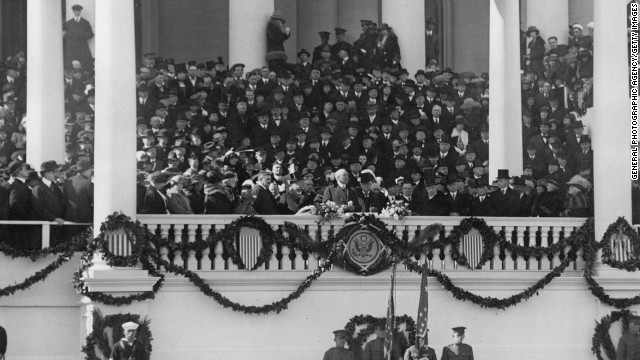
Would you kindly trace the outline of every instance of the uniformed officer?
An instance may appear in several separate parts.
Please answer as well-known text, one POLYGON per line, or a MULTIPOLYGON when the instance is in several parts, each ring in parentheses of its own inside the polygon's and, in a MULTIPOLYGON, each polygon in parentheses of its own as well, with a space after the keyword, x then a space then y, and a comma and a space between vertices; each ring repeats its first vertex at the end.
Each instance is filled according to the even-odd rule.
POLYGON ((139 325, 134 322, 127 322, 122 325, 124 332, 124 337, 113 346, 110 360, 148 360, 149 356, 142 342, 136 339, 136 335, 139 325))
POLYGON ((461 326, 452 328, 453 332, 452 336, 453 338, 453 343, 443 348, 443 352, 440 360, 474 360, 472 346, 463 343, 466 327, 461 326))
POLYGON ((7 334, 5 329, 1 326, 0 327, 0 360, 4 360, 7 347, 7 334))
POLYGON ((337 330, 333 332, 335 336, 334 339, 336 346, 326 351, 324 355, 323 360, 354 360, 353 354, 350 350, 345 348, 346 343, 348 334, 346 330, 337 330))
POLYGON ((616 360, 631 360, 640 358, 640 317, 634 317, 630 319, 628 332, 623 336, 619 340, 617 348, 617 353, 616 360))
POLYGON ((431 360, 437 360, 437 356, 434 349, 426 345, 423 337, 419 337, 419 344, 417 348, 414 344, 405 351, 404 360, 419 360, 417 359, 424 360, 424 359, 431 360))

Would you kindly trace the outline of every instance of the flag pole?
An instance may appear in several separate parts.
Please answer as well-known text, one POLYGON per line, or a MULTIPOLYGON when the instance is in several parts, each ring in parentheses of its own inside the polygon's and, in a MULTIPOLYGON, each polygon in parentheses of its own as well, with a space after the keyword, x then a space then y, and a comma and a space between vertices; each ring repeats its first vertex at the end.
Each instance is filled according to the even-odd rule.
POLYGON ((389 298, 388 302, 386 328, 387 338, 385 342, 385 360, 392 360, 393 336, 394 331, 395 327, 395 315, 394 292, 395 278, 396 272, 397 262, 394 262, 392 270, 390 290, 389 298))
POLYGON ((428 310, 429 306, 428 301, 428 266, 426 261, 422 268, 422 275, 420 291, 420 296, 418 308, 418 314, 417 319, 418 329, 416 332, 415 346, 419 349, 419 338, 423 338, 425 346, 428 344, 428 310))

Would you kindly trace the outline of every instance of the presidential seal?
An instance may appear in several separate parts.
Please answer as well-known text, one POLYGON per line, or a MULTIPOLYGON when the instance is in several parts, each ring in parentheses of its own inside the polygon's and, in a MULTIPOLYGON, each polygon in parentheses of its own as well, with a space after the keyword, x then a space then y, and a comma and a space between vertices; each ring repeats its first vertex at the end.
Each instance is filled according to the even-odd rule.
POLYGON ((346 263, 362 274, 368 273, 374 270, 380 262, 385 256, 387 249, 376 235, 365 227, 362 227, 353 231, 350 235, 346 243, 343 255, 346 263))

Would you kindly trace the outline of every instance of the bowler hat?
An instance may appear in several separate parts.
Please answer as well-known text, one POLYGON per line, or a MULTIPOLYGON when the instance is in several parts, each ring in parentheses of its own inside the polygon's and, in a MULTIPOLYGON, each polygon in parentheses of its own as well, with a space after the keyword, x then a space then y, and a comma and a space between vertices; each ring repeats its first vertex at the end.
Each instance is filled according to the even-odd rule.
POLYGON ((52 161, 46 161, 41 164, 40 172, 43 173, 44 173, 57 170, 59 166, 55 160, 50 160, 52 161))
POLYGON ((299 57, 303 54, 306 54, 308 56, 312 55, 304 48, 300 50, 297 54, 298 58, 299 57))

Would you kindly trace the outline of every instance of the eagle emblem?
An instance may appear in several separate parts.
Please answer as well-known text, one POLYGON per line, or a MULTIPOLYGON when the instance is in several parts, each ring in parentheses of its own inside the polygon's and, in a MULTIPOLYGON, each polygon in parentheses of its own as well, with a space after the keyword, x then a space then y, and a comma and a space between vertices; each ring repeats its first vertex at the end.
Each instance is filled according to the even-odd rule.
POLYGON ((364 227, 353 232, 349 238, 345 247, 345 252, 344 254, 352 264, 359 268, 361 272, 367 272, 370 266, 375 266, 384 250, 384 246, 375 234, 369 231, 364 227))

